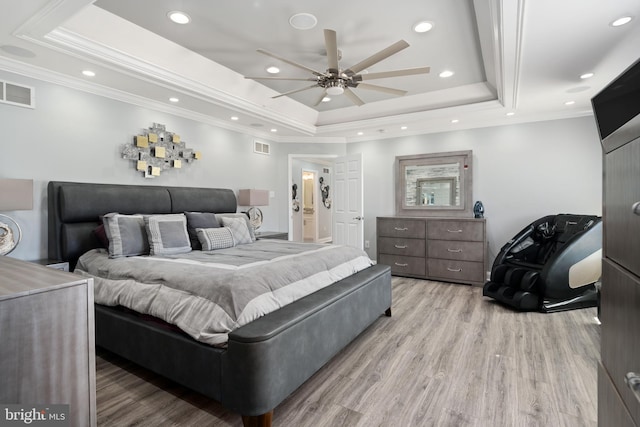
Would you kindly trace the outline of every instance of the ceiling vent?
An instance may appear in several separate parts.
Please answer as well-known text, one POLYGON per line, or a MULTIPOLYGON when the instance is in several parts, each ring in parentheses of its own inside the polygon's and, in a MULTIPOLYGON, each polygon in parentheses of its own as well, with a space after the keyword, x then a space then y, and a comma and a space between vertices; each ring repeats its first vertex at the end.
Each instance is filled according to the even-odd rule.
POLYGON ((254 141, 254 152, 259 154, 270 155, 270 144, 268 143, 262 142, 255 140, 254 141))
POLYGON ((3 81, 0 81, 0 102, 24 107, 35 108, 34 101, 34 88, 20 85, 3 81))

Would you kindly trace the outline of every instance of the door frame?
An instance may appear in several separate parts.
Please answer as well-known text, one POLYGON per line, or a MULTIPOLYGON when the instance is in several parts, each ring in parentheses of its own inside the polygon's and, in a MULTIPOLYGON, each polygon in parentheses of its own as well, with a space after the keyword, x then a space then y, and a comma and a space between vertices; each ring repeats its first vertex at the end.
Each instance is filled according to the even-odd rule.
POLYGON ((339 154, 288 154, 288 163, 287 184, 288 216, 287 214, 288 222, 288 231, 289 239, 293 240, 293 214, 292 191, 291 184, 293 181, 293 163, 294 159, 310 159, 329 160, 344 156, 339 154))

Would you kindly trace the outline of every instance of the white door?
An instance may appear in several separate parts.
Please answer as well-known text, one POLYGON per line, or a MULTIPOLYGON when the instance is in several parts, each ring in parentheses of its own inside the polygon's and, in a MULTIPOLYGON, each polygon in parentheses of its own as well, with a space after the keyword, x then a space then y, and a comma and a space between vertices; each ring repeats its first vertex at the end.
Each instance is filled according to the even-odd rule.
POLYGON ((333 243, 351 246, 363 249, 363 190, 362 167, 362 157, 359 153, 335 159, 333 168, 334 172, 333 177, 333 243))

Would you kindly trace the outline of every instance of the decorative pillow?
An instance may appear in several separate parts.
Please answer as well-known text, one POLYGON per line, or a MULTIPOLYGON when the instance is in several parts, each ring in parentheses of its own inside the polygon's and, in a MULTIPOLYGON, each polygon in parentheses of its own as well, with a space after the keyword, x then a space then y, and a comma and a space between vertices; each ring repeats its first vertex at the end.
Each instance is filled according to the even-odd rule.
POLYGON ((191 245, 194 250, 200 250, 202 247, 196 229, 200 228, 207 229, 221 227, 216 217, 215 213, 201 212, 184 212, 187 219, 187 229, 191 245))
POLYGON ((256 241, 255 231, 253 226, 251 224, 248 216, 244 213, 226 213, 222 214, 216 214, 219 223, 222 223, 222 218, 240 218, 244 219, 247 225, 251 239, 251 241, 256 241))
POLYGON ((210 250, 229 248, 235 246, 233 234, 230 228, 226 227, 220 227, 216 228, 198 228, 197 231, 198 238, 204 251, 212 251, 210 250))
POLYGON ((150 250, 150 255, 163 255, 185 253, 192 250, 187 230, 187 221, 184 214, 167 214, 165 215, 153 215, 144 217, 150 250))
POLYGON ((222 217, 222 223, 224 227, 228 227, 231 231, 236 245, 249 243, 253 242, 247 225, 247 221, 245 219, 238 217, 228 217, 224 216, 226 217, 222 217))
POLYGON ((117 213, 110 213, 103 216, 103 222, 108 242, 109 257, 114 258, 149 254, 149 245, 147 235, 145 229, 145 223, 143 215, 124 215, 117 213))

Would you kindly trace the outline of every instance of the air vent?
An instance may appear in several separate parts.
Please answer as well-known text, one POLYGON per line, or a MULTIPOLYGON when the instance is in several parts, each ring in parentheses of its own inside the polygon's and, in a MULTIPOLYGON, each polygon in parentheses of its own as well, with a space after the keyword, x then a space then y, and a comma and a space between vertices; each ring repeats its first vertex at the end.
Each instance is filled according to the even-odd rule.
POLYGON ((26 107, 34 108, 34 88, 7 82, 0 81, 0 102, 4 103, 26 107))
POLYGON ((323 168, 323 172, 324 174, 328 174, 330 173, 330 169, 328 168, 323 168))
POLYGON ((267 143, 254 140, 254 152, 257 153, 261 154, 270 155, 270 144, 267 143))

